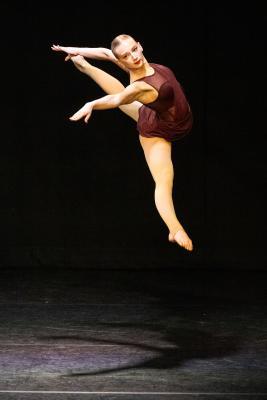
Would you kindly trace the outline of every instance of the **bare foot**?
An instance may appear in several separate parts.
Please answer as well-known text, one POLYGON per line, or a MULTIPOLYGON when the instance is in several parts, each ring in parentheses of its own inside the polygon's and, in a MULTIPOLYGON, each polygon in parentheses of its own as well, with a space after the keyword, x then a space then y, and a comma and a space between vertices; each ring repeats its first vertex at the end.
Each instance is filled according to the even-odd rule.
POLYGON ((191 240, 183 229, 179 229, 175 234, 169 233, 169 237, 168 238, 170 242, 179 244, 179 245, 189 251, 192 251, 193 249, 193 245, 191 240))

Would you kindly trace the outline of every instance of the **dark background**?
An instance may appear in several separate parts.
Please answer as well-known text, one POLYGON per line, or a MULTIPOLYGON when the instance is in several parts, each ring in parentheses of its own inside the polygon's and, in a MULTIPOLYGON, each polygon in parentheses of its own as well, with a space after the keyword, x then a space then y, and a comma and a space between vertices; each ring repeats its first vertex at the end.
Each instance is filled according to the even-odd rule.
MULTIPOLYGON (((98 268, 175 268, 180 266, 205 268, 250 269, 266 269, 265 199, 263 194, 266 187, 266 14, 255 5, 234 9, 232 4, 223 3, 210 6, 202 2, 181 1, 175 8, 163 1, 157 6, 150 1, 143 4, 105 2, 67 4, 26 2, 17 6, 11 3, 2 3, 2 44, 2 109, 0 158, 1 178, 1 266, 64 266, 98 268), (175 167, 174 196, 177 214, 192 238, 196 249, 192 254, 167 242, 168 231, 155 209, 153 195, 154 185, 144 159, 134 121, 117 110, 94 112, 89 124, 71 123, 67 118, 87 101, 103 95, 95 83, 75 69, 71 62, 65 63, 63 54, 53 52, 50 47, 54 43, 68 46, 87 47, 110 47, 111 40, 119 33, 129 33, 142 43, 147 61, 164 64, 172 68, 184 88, 194 113, 195 122, 191 135, 173 145, 173 159, 175 167)), ((113 64, 102 62, 93 62, 126 83, 127 75, 113 64)))

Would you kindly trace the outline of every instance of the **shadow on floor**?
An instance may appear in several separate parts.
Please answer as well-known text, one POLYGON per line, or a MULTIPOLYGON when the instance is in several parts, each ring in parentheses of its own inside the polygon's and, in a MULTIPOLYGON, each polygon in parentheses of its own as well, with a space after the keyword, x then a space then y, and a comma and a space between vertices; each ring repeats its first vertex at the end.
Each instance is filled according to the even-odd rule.
MULTIPOLYGON (((130 329, 127 335, 129 338, 131 329, 135 330, 139 329, 151 335, 151 331, 160 334, 162 331, 161 340, 165 345, 142 344, 126 340, 113 340, 97 339, 89 336, 84 337, 79 335, 65 336, 56 335, 54 336, 39 337, 39 339, 46 340, 69 340, 89 342, 93 344, 105 344, 117 346, 126 346, 133 351, 135 350, 144 354, 149 353, 151 359, 138 362, 133 364, 129 363, 122 367, 106 368, 95 371, 72 372, 63 376, 74 376, 96 375, 125 370, 136 369, 168 369, 180 367, 189 360, 204 359, 208 360, 222 358, 237 353, 241 344, 241 338, 233 335, 212 334, 204 330, 190 329, 178 326, 169 328, 164 325, 164 321, 160 324, 114 324, 110 323, 100 324, 106 326, 108 331, 114 328, 119 329, 130 329)), ((116 359, 114 359, 114 364, 116 363, 116 359)))

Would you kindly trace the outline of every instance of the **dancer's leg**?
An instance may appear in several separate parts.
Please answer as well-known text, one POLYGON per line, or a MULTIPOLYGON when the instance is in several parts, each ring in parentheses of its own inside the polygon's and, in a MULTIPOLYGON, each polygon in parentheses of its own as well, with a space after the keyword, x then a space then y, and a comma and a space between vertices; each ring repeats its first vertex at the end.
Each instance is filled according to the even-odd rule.
MULTIPOLYGON (((87 75, 91 78, 108 94, 115 94, 121 92, 125 88, 120 81, 104 71, 103 70, 92 65, 83 58, 73 57, 73 61, 76 66, 79 70, 87 75)), ((133 103, 125 105, 119 107, 122 111, 136 121, 138 120, 138 110, 142 105, 139 101, 134 101, 133 103)))
MULTIPOLYGON (((177 218, 175 212, 172 197, 173 173, 173 167, 171 159, 171 147, 170 143, 160 138, 145 138, 140 136, 140 141, 143 148, 148 165, 156 184, 155 193, 155 203, 160 215, 168 227, 172 236, 173 240, 186 249, 192 250, 192 243, 177 218)), ((123 90, 124 88, 120 81, 104 71, 92 65, 85 60, 77 57, 73 57, 73 61, 77 68, 91 78, 108 94, 114 94, 123 90)), ((139 115, 139 109, 143 103, 136 101, 128 105, 120 106, 120 109, 137 122, 139 115)))
POLYGON ((174 172, 171 157, 171 143, 161 138, 147 138, 140 136, 140 140, 148 166, 155 182, 155 202, 158 212, 169 229, 174 241, 178 243, 181 246, 190 251, 193 249, 192 241, 188 236, 178 219, 175 212, 172 195, 174 172))

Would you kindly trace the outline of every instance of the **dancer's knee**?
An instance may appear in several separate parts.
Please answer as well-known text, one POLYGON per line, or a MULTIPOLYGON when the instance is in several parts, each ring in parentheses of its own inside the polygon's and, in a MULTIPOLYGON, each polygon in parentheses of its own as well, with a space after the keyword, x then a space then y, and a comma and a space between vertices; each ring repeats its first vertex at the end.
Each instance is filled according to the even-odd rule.
POLYGON ((156 186, 163 186, 161 185, 168 186, 172 186, 174 177, 172 165, 169 166, 164 168, 155 168, 153 174, 153 176, 156 186))

